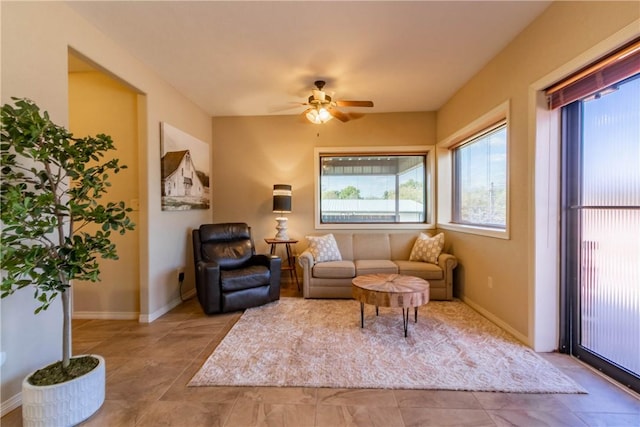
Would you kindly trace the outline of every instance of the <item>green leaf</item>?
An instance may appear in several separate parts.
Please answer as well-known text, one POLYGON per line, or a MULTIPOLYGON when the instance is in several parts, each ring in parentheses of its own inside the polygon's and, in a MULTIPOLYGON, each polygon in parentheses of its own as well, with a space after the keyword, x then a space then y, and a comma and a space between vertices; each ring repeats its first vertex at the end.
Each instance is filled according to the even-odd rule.
POLYGON ((25 287, 33 287, 35 300, 40 304, 35 313, 47 309, 58 294, 69 288, 69 280, 75 279, 99 281, 98 258, 117 259, 116 246, 110 239, 110 230, 133 230, 133 224, 126 215, 127 211, 124 202, 101 204, 100 200, 110 186, 109 175, 127 167, 116 159, 104 160, 108 152, 115 149, 112 139, 104 134, 77 139, 67 129, 52 122, 47 112, 41 112, 38 106, 30 100, 13 98, 13 105, 4 104, 1 109, 0 172, 0 220, 2 224, 0 240, 0 259, 3 271, 0 296, 4 298, 25 287), (85 226, 91 224, 100 225, 88 232, 85 226))

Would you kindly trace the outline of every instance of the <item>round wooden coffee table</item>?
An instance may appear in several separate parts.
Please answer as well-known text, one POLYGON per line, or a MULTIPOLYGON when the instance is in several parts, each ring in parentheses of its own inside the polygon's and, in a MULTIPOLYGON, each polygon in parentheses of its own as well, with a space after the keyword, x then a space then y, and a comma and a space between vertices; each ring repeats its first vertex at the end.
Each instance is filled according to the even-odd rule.
POLYGON ((352 281, 352 295, 354 299, 360 302, 361 310, 361 327, 364 328, 364 303, 376 306, 376 315, 378 315, 378 307, 401 307, 403 310, 403 318, 404 336, 407 336, 409 309, 414 307, 415 317, 415 324, 417 321, 418 307, 427 304, 429 300, 429 284, 426 280, 416 277, 397 274, 370 274, 355 277, 352 281))

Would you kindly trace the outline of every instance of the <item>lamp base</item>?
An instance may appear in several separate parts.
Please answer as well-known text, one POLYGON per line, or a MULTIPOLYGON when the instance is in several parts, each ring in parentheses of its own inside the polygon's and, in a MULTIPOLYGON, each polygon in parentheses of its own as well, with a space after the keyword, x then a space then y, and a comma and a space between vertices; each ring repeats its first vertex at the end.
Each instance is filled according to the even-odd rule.
POLYGON ((276 229, 277 229, 277 233, 275 237, 276 240, 289 240, 289 238, 287 234, 287 223, 288 219, 285 217, 277 217, 276 220, 277 224, 276 229))

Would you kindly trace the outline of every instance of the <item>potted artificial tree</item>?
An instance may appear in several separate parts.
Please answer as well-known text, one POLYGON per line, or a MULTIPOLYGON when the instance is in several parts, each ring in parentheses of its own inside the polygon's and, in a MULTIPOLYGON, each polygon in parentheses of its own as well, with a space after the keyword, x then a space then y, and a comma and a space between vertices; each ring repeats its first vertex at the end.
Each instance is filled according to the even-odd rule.
POLYGON ((127 214, 130 210, 123 202, 100 204, 99 200, 110 186, 108 173, 117 173, 126 166, 120 165, 118 159, 106 159, 104 153, 116 149, 110 137, 102 134, 94 137, 76 138, 66 129, 53 123, 47 112, 41 113, 37 105, 30 100, 13 98, 14 105, 6 104, 1 109, 0 171, 1 223, 0 261, 2 268, 1 297, 5 298, 21 288, 31 287, 39 305, 35 313, 46 310, 57 296, 61 296, 63 312, 62 360, 28 375, 22 383, 23 425, 74 425, 92 415, 104 403, 105 387, 105 360, 97 355, 71 356, 71 321, 70 290, 74 280, 99 281, 98 258, 117 259, 116 246, 109 240, 112 232, 123 234, 134 227, 127 214))

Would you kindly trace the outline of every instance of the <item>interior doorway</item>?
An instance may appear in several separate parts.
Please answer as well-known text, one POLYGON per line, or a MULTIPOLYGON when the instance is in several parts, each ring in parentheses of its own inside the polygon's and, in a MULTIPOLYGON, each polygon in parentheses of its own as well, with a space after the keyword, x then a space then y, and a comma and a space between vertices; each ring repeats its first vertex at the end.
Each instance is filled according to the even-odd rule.
POLYGON ((81 136, 103 133, 112 137, 116 150, 107 154, 118 158, 127 168, 109 177, 112 187, 103 198, 104 202, 123 201, 134 210, 128 214, 137 227, 124 235, 112 234, 112 241, 116 244, 119 260, 99 260, 101 274, 100 283, 74 282, 73 301, 73 317, 99 319, 138 319, 140 311, 140 247, 139 182, 138 178, 139 162, 139 105, 140 93, 71 49, 69 55, 69 128, 74 135, 81 136))

